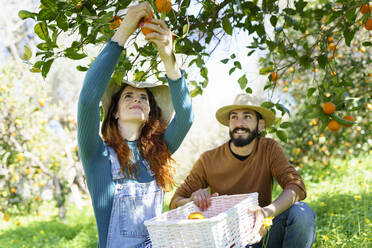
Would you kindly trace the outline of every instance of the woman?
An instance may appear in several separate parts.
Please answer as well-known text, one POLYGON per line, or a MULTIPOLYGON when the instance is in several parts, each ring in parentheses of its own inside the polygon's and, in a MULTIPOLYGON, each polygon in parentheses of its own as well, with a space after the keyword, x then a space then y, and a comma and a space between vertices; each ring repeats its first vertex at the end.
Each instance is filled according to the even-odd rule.
POLYGON ((178 149, 193 121, 190 96, 183 76, 176 63, 172 48, 172 34, 163 21, 152 19, 150 23, 142 24, 140 21, 148 18, 154 13, 148 1, 143 3, 130 7, 121 25, 112 38, 90 67, 85 78, 78 105, 78 136, 79 154, 84 168, 87 184, 91 197, 97 224, 99 239, 98 247, 152 247, 144 221, 161 213, 163 204, 163 189, 173 184, 170 155, 178 149), (156 43, 159 55, 165 66, 169 87, 143 83, 126 82, 118 90, 114 84, 108 85, 111 75, 129 37, 140 25, 155 31, 145 36, 147 41, 156 43), (104 109, 104 119, 101 131, 103 140, 99 135, 100 112, 98 107, 101 99, 104 109), (172 121, 167 125, 172 116, 172 107, 174 107, 175 115, 172 121))

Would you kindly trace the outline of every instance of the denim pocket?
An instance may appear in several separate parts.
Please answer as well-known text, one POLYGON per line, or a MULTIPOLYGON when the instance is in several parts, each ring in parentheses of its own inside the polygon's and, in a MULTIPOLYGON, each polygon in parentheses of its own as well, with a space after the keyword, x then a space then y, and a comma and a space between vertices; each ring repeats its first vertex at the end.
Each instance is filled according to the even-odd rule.
POLYGON ((120 207, 120 234, 127 237, 138 237, 143 238, 149 235, 146 227, 143 222, 154 217, 162 212, 162 203, 161 190, 157 190, 157 191, 135 196, 124 196, 120 197, 119 203, 120 207))

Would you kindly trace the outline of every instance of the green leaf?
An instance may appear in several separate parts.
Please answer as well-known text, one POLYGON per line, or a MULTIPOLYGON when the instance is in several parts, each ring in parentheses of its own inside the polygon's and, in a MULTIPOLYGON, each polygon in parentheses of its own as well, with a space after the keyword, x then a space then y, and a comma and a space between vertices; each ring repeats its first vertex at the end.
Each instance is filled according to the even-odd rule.
POLYGON ((274 107, 275 104, 271 102, 263 102, 261 105, 261 106, 269 109, 273 107, 274 107))
POLYGON ((316 88, 309 88, 307 94, 308 97, 312 96, 313 94, 316 90, 316 88))
POLYGON ((202 92, 202 91, 200 87, 198 87, 194 89, 190 92, 190 96, 193 97, 194 97, 200 94, 201 96, 202 92))
POLYGON ((42 9, 37 15, 37 20, 42 21, 50 20, 54 20, 55 19, 57 15, 55 11, 54 13, 51 9, 42 9))
POLYGON ((259 70, 259 74, 262 75, 266 75, 274 70, 273 67, 274 66, 270 66, 268 67, 262 68, 259 70))
POLYGON ((190 26, 189 24, 185 24, 183 27, 183 36, 186 36, 188 34, 190 26))
POLYGON ((234 67, 229 70, 229 75, 230 75, 235 71, 236 67, 234 67))
POLYGON ((27 46, 24 46, 25 51, 23 55, 22 54, 22 59, 24 60, 28 60, 32 57, 32 53, 31 49, 27 46))
POLYGON ((224 30, 227 34, 232 35, 233 28, 232 27, 230 21, 228 17, 224 17, 222 20, 222 25, 224 30))
POLYGON ((324 69, 326 66, 328 59, 326 55, 324 54, 323 54, 319 56, 317 60, 320 67, 324 69))
POLYGON ((339 124, 344 125, 353 125, 357 123, 355 122, 354 122, 347 120, 344 119, 339 117, 333 113, 330 115, 334 121, 335 119, 339 124))
POLYGON ((304 55, 305 56, 301 56, 299 59, 299 63, 306 68, 310 67, 311 64, 313 60, 312 59, 310 56, 304 55))
POLYGON ((145 77, 145 72, 143 71, 139 71, 139 70, 135 72, 134 75, 134 81, 144 81, 145 77))
POLYGON ((270 18, 270 22, 274 28, 275 28, 275 27, 277 23, 278 18, 275 16, 273 14, 270 18))
POLYGON ((79 71, 87 71, 88 69, 88 68, 80 65, 75 68, 79 71))
POLYGON ((208 71, 207 67, 202 67, 200 70, 201 76, 206 79, 208 78, 208 71))
POLYGON ((282 122, 280 125, 281 128, 285 129, 291 126, 293 124, 290 122, 282 122))
POLYGON ((368 42, 370 41, 366 42, 363 42, 362 45, 365 46, 372 46, 372 42, 368 42))
POLYGON ((67 18, 64 14, 60 14, 57 18, 56 20, 57 24, 57 26, 63 30, 63 31, 67 31, 69 27, 68 19, 67 18))
POLYGON ((47 26, 45 22, 40 22, 36 24, 34 28, 34 32, 39 36, 39 38, 46 41, 49 37, 47 26))
POLYGON ((247 87, 245 91, 247 94, 252 94, 253 91, 252 90, 250 87, 247 87))
POLYGON ((31 68, 29 71, 33 73, 40 73, 41 71, 41 69, 39 68, 31 68))
POLYGON ((18 16, 23 20, 29 18, 34 18, 36 15, 36 13, 31 12, 24 10, 22 10, 18 12, 18 16))
POLYGON ((37 61, 34 65, 33 67, 36 68, 40 69, 43 65, 45 62, 46 61, 37 61))
POLYGON ((296 14, 296 10, 290 8, 286 8, 282 10, 287 13, 289 15, 295 15, 296 14))
POLYGON ((75 60, 79 60, 86 57, 87 55, 83 53, 78 53, 76 49, 72 48, 69 48, 64 51, 64 55, 68 58, 75 60))
POLYGON ((286 142, 287 142, 287 135, 285 131, 283 130, 277 130, 276 133, 277 136, 281 141, 286 142))
POLYGON ((290 114, 289 108, 288 110, 284 105, 283 105, 279 103, 278 103, 274 105, 276 106, 276 108, 281 111, 282 115, 284 115, 286 113, 290 114))
POLYGON ((350 47, 352 39, 353 39, 356 31, 355 30, 351 30, 347 28, 346 28, 343 33, 343 34, 345 38, 345 44, 350 47))
POLYGON ((244 89, 246 86, 248 81, 245 74, 239 78, 238 81, 239 84, 241 89, 244 89))
POLYGON ((270 82, 266 84, 264 88, 264 90, 265 90, 271 87, 272 86, 271 82, 270 82))
POLYGON ((304 0, 298 0, 300 1, 296 1, 295 4, 296 9, 298 13, 302 14, 303 12, 304 7, 307 5, 307 2, 302 1, 304 0))
POLYGON ((238 61, 234 61, 235 68, 236 67, 240 69, 242 69, 241 63, 238 61))
POLYGON ((224 64, 228 63, 229 59, 224 59, 219 62, 222 62, 224 64))
POLYGON ((38 49, 45 51, 49 50, 49 48, 48 44, 44 42, 45 43, 39 43, 37 46, 38 49))
POLYGON ((43 64, 42 68, 42 72, 41 72, 43 77, 45 78, 47 75, 51 67, 52 62, 53 64, 53 59, 51 59, 47 61, 43 64))

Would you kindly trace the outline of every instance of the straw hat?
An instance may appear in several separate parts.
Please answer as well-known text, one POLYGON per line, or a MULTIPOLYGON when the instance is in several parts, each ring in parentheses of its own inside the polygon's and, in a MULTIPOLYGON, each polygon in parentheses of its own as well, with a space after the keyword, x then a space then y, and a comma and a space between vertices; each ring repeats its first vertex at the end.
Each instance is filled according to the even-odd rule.
POLYGON ((235 99, 233 104, 232 105, 228 105, 220 108, 216 111, 216 118, 222 125, 229 126, 229 115, 231 111, 235 110, 244 109, 248 109, 256 111, 261 114, 261 115, 265 121, 265 127, 268 127, 275 123, 275 115, 273 112, 266 108, 257 105, 258 101, 258 99, 254 99, 251 95, 245 94, 238 94, 235 99))
MULTIPOLYGON (((153 95, 158 106, 161 110, 162 114, 162 119, 167 123, 169 123, 173 116, 174 110, 168 86, 163 84, 157 84, 146 82, 142 82, 128 81, 124 80, 121 82, 136 88, 147 88, 153 95)), ((109 108, 111 103, 112 97, 116 92, 118 92, 121 86, 113 82, 110 82, 101 100, 104 112, 104 119, 106 119, 109 108)))

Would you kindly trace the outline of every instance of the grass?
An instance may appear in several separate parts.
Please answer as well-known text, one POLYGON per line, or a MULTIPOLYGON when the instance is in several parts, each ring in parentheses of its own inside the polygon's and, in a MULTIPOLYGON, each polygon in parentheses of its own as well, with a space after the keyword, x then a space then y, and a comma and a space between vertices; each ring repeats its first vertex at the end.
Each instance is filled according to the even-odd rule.
MULTIPOLYGON (((309 165, 303 169, 304 178, 307 188, 308 195, 305 201, 313 208, 317 215, 316 241, 313 247, 340 248, 348 247, 352 248, 356 247, 363 248, 372 247, 372 194, 371 190, 372 180, 372 156, 345 161, 339 160, 332 161, 331 165, 327 167, 317 164, 309 165)), ((68 207, 67 219, 63 224, 57 217, 57 210, 46 203, 40 211, 41 215, 12 216, 9 222, 0 219, 0 248, 38 247, 73 248, 97 247, 97 235, 95 222, 90 205, 80 209, 76 209, 72 205, 68 207)), ((166 202, 165 209, 170 198, 170 194, 165 197, 166 202)), ((278 187, 275 194, 279 192, 278 187)))

